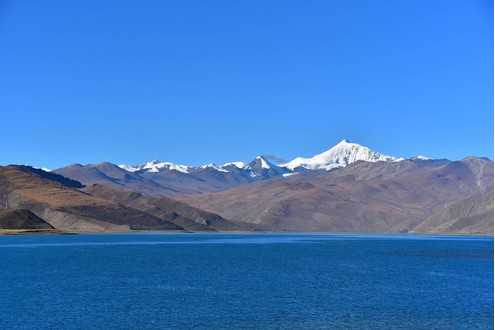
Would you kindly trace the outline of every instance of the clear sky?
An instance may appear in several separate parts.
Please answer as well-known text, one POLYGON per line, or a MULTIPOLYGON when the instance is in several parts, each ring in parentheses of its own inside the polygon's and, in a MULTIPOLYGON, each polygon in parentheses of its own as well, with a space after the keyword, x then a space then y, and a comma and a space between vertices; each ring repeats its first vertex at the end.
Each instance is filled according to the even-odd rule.
POLYGON ((345 138, 391 156, 411 157, 419 154, 435 158, 461 159, 470 155, 493 157, 494 117, 493 1, 487 0, 390 0, 314 0, 310 1, 268 0, 128 1, 0 0, 0 164, 30 164, 54 169, 73 163, 97 163, 105 160, 115 163, 137 164, 154 159, 196 166, 210 162, 249 161, 258 155, 275 155, 288 161, 298 156, 309 157, 326 150, 345 138))

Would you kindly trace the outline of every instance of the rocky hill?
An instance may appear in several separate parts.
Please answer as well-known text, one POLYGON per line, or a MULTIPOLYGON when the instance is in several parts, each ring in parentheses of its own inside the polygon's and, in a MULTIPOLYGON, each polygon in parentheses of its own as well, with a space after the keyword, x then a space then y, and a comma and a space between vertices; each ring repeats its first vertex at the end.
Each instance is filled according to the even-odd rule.
POLYGON ((167 198, 158 198, 148 197, 136 192, 131 192, 114 189, 99 184, 83 189, 83 191, 93 196, 133 208, 160 218, 169 220, 182 227, 192 231, 213 231, 211 230, 245 231, 256 230, 256 226, 242 222, 234 222, 227 220, 216 214, 192 207, 182 202, 167 198))
POLYGON ((0 229, 54 229, 51 225, 28 210, 22 209, 17 209, 9 210, 0 208, 0 229))
MULTIPOLYGON (((21 209, 28 210, 57 229, 67 231, 118 231, 141 230, 173 230, 177 231, 202 229, 197 224, 204 224, 203 229, 214 230, 210 223, 218 223, 220 227, 223 219, 217 215, 199 210, 182 203, 172 202, 167 208, 163 207, 163 212, 145 212, 127 205, 97 197, 73 187, 74 182, 52 177, 47 177, 38 170, 25 166, 8 166, 0 168, 0 196, 2 200, 2 204, 6 210, 21 209), (192 220, 188 215, 194 217, 192 220)), ((233 229, 238 228, 237 224, 233 229)))
POLYGON ((154 160, 137 166, 117 165, 106 162, 94 165, 73 165, 50 172, 25 166, 0 166, 0 203, 6 210, 25 209, 57 229, 75 231, 175 230, 198 231, 252 231, 256 230, 388 233, 429 233, 493 235, 493 161, 485 158, 469 157, 459 161, 432 159, 420 156, 409 159, 387 156, 357 144, 344 140, 329 150, 310 158, 299 157, 285 164, 275 165, 261 155, 249 163, 235 162, 222 165, 208 164, 200 167, 188 166, 154 160))
POLYGON ((419 159, 396 162, 357 162, 343 168, 310 176, 302 174, 281 179, 262 182, 222 192, 179 197, 179 199, 192 205, 217 213, 230 220, 256 223, 266 226, 273 230, 349 232, 388 233, 452 233, 493 235, 493 162, 486 159, 471 157, 461 161, 433 160, 423 160, 419 159))

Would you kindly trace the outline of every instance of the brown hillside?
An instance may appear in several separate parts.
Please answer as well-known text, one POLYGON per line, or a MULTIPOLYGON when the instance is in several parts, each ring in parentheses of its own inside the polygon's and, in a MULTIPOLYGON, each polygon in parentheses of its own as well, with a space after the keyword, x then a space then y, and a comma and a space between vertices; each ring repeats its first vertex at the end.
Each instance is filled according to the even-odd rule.
POLYGON ((144 212, 175 223, 188 230, 196 231, 211 230, 226 230, 230 231, 253 230, 255 226, 245 223, 237 223, 229 221, 216 214, 192 207, 184 203, 167 198, 156 198, 148 197, 136 192, 131 192, 109 188, 103 185, 96 184, 83 190, 90 195, 105 199, 109 201, 137 209, 144 212))
POLYGON ((0 197, 3 197, 3 203, 7 209, 18 208, 28 209, 57 229, 68 231, 103 231, 107 230, 118 231, 134 229, 145 230, 181 230, 182 228, 173 223, 131 208, 106 201, 92 196, 73 188, 68 187, 59 182, 52 181, 41 177, 34 171, 26 171, 25 167, 12 166, 0 167, 0 197))
POLYGON ((476 202, 480 199, 490 199, 493 194, 493 161, 472 157, 461 161, 423 161, 415 160, 392 163, 379 162, 375 163, 359 162, 337 170, 310 177, 294 175, 284 179, 262 182, 223 192, 180 197, 180 201, 217 213, 229 219, 265 225, 274 230, 399 233, 404 232, 426 233, 435 232, 440 233, 493 234, 493 204, 476 202), (454 204, 466 199, 480 206, 474 214, 462 214, 458 212, 460 219, 455 225, 443 225, 439 223, 452 221, 442 216, 434 216, 441 208, 450 203, 454 204))
POLYGON ((7 210, 0 207, 0 229, 53 229, 53 227, 42 219, 37 216, 29 210, 21 209, 7 210))

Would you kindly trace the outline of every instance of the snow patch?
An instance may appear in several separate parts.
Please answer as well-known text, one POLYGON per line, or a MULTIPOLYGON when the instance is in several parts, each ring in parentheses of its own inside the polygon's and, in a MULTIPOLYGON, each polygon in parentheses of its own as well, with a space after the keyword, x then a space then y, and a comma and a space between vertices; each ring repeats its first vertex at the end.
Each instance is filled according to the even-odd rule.
MULTIPOLYGON (((46 172, 51 172, 53 171, 49 169, 44 167, 36 167, 32 166, 34 169, 38 169, 42 170, 46 172)), ((31 165, 24 165, 26 166, 30 166, 31 165)))
POLYGON ((414 161, 414 159, 417 160, 431 160, 431 158, 425 156, 419 155, 417 156, 412 158, 414 161))
POLYGON ((265 169, 269 169, 272 168, 263 157, 259 156, 258 156, 255 158, 261 162, 261 168, 265 169))
POLYGON ((233 162, 225 163, 222 167, 232 166, 236 167, 240 169, 245 169, 248 165, 246 163, 242 162, 238 161, 240 162, 233 162))
POLYGON ((224 172, 228 173, 231 172, 213 163, 209 163, 209 164, 204 165, 200 167, 201 169, 210 168, 211 168, 220 172, 224 172))
POLYGON ((164 170, 172 170, 184 173, 189 173, 190 170, 195 169, 195 167, 176 164, 168 162, 161 162, 157 160, 155 160, 148 162, 144 163, 138 166, 120 165, 118 166, 125 170, 130 172, 143 171, 143 170, 148 173, 158 173, 164 170))
POLYGON ((135 172, 139 170, 137 167, 123 164, 122 165, 118 165, 119 168, 120 166, 120 168, 125 170, 129 172, 135 172))

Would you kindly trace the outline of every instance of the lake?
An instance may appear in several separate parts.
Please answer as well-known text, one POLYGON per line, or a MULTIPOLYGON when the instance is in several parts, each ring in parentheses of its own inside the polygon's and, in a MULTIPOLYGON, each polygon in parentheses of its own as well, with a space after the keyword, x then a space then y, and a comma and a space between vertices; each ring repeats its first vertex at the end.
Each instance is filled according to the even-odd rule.
POLYGON ((0 328, 39 328, 60 329, 71 328, 168 329, 293 329, 343 328, 352 329, 388 328, 393 329, 452 329, 493 328, 494 294, 493 237, 302 234, 99 234, 92 235, 0 236, 0 328))

